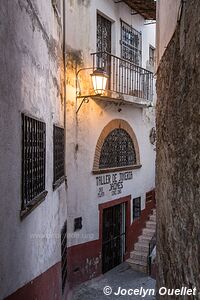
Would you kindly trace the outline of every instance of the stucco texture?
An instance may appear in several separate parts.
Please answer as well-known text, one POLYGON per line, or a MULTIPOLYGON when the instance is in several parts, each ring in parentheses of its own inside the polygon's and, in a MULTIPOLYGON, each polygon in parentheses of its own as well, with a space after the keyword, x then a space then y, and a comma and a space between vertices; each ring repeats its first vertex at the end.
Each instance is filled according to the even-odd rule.
POLYGON ((67 215, 66 206, 65 185, 60 186, 55 192, 52 187, 53 179, 53 124, 64 125, 64 108, 62 90, 63 83, 62 40, 62 30, 50 1, 10 0, 0 2, 0 108, 0 184, 1 188, 0 193, 1 204, 0 219, 0 299, 4 299, 61 260, 61 248, 59 234, 67 215), (46 189, 48 193, 46 199, 24 219, 20 220, 21 200, 21 154, 22 146, 21 113, 25 113, 46 123, 46 189))
MULTIPOLYGON (((157 281, 158 287, 165 286, 168 288, 179 288, 184 286, 189 288, 196 287, 199 292, 200 290, 200 204, 199 200, 200 194, 199 180, 200 176, 199 162, 200 136, 200 39, 199 33, 200 29, 200 6, 198 0, 192 0, 186 2, 182 12, 181 22, 177 26, 175 33, 162 59, 158 70, 157 89, 158 96, 157 111, 157 164, 156 168, 157 208, 157 226, 158 272, 157 281)), ((183 296, 179 299, 200 299, 198 296, 183 296)), ((157 299, 174 299, 175 296, 161 296, 157 299)))

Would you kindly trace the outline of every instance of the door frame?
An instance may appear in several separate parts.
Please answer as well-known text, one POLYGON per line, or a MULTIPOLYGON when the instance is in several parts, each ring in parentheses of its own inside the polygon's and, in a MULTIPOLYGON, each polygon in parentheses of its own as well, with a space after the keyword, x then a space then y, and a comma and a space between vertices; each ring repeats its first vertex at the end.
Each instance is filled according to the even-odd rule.
MULTIPOLYGON (((100 244, 101 246, 102 247, 103 237, 102 238, 103 228, 103 210, 120 204, 125 203, 126 221, 125 219, 126 226, 125 224, 126 230, 126 235, 125 239, 126 247, 126 251, 123 258, 123 261, 129 258, 129 241, 128 243, 130 224, 131 226, 131 218, 130 214, 131 210, 131 195, 129 195, 124 197, 110 201, 100 204, 99 205, 99 238, 100 244)), ((101 260, 101 271, 102 269, 102 258, 101 260)), ((101 253, 102 252, 102 248, 101 249, 101 253)))

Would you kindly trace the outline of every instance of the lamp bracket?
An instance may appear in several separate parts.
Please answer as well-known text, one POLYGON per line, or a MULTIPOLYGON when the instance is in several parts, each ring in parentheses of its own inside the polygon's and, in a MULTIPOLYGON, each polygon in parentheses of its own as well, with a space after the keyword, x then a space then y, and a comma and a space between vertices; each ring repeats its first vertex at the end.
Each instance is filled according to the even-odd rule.
MULTIPOLYGON (((79 74, 81 71, 88 70, 93 70, 93 75, 94 73, 94 67, 90 67, 82 68, 78 70, 76 65, 76 106, 78 103, 78 99, 82 99, 82 100, 76 110, 76 113, 77 115, 80 109, 83 104, 84 103, 88 103, 90 98, 100 97, 103 94, 99 93, 94 95, 81 95, 81 89, 79 79, 79 74)), ((96 71, 96 76, 100 76, 99 73, 100 75, 99 70, 97 75, 97 69, 96 71)), ((104 76, 102 77, 108 77, 108 75, 103 74, 104 76)))
POLYGON ((78 107, 76 111, 76 113, 77 115, 83 103, 88 103, 89 101, 89 97, 87 96, 83 96, 85 97, 78 96, 77 99, 80 98, 82 98, 82 100, 78 107))
POLYGON ((77 115, 83 103, 88 103, 89 101, 90 96, 92 98, 93 98, 101 96, 101 94, 96 94, 94 95, 89 95, 81 96, 81 95, 76 97, 76 99, 82 99, 82 100, 78 107, 76 111, 76 113, 77 115))

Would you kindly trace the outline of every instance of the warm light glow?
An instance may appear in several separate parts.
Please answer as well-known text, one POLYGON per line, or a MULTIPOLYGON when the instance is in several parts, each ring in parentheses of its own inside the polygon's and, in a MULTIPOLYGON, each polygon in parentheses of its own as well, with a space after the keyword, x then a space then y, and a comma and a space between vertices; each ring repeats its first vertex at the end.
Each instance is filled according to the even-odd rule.
POLYGON ((103 95, 105 91, 107 82, 108 76, 103 70, 99 69, 98 69, 94 71, 92 75, 91 73, 93 86, 95 93, 96 94, 103 95))

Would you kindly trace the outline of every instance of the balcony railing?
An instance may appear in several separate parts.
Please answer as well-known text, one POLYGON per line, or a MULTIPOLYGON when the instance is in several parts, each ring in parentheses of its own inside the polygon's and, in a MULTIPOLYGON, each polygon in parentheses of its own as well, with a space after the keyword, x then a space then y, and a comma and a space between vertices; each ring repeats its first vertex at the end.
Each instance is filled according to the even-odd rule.
POLYGON ((127 60, 118 57, 109 53, 105 52, 98 52, 91 54, 93 58, 93 68, 94 70, 99 68, 102 69, 109 75, 109 79, 107 85, 107 89, 110 91, 135 97, 150 101, 153 99, 153 73, 127 60))

